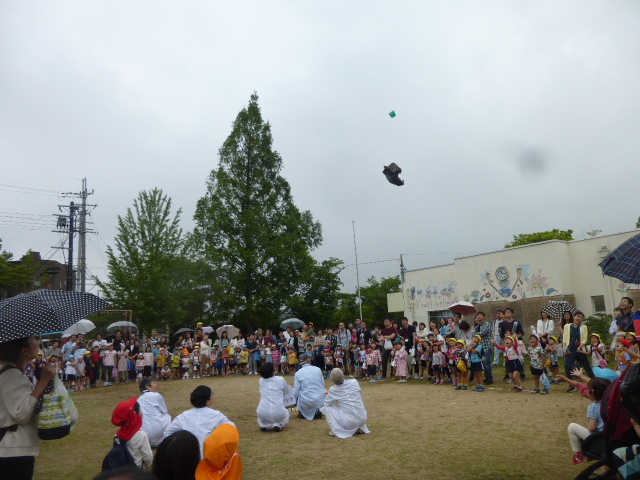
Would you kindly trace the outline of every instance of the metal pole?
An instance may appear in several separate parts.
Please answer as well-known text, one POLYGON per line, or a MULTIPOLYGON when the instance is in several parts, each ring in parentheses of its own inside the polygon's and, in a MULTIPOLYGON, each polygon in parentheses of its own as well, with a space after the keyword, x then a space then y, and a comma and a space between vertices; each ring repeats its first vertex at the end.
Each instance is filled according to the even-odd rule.
POLYGON ((80 209, 79 222, 79 242, 78 263, 79 291, 83 293, 85 292, 86 280, 86 225, 87 203, 87 197, 88 195, 86 185, 86 178, 83 178, 82 183, 82 189, 81 193, 82 205, 80 209))
POLYGON ((353 234, 354 242, 355 260, 356 264, 357 286, 357 291, 359 307, 360 319, 364 320, 362 312, 362 302, 360 294, 359 273, 358 263, 357 250, 356 240, 355 227, 355 221, 352 221, 353 234))
POLYGON ((74 291, 73 276, 73 245, 74 223, 74 210, 75 212, 74 202, 70 202, 69 213, 69 251, 68 255, 67 276, 66 291, 74 291))

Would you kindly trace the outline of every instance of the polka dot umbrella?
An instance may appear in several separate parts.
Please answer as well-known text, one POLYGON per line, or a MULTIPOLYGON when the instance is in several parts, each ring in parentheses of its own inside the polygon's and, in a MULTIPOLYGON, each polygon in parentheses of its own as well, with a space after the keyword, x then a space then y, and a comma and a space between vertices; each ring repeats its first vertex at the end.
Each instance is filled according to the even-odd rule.
POLYGON ((92 314, 111 307, 108 303, 93 294, 52 290, 38 290, 15 296, 0 302, 0 343, 30 336, 61 332, 76 322, 92 314))

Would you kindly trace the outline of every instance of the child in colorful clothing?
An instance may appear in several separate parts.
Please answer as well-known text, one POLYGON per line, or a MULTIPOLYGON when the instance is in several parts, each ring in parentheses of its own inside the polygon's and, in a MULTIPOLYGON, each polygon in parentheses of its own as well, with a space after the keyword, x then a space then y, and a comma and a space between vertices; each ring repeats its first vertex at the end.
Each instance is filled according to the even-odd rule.
MULTIPOLYGON (((527 352, 530 358, 530 370, 535 380, 535 387, 533 391, 534 394, 540 393, 540 379, 541 375, 544 375, 544 369, 545 359, 544 350, 540 344, 537 335, 531 335, 529 339, 529 347, 527 348, 527 352)), ((547 394, 550 392, 544 387, 542 394, 547 394)))
POLYGON ((84 390, 84 386, 86 374, 86 366, 83 354, 77 356, 76 377, 76 384, 75 391, 79 391, 84 390))
POLYGON ((563 383, 555 380, 559 373, 559 364, 557 351, 558 341, 557 337, 553 336, 549 336, 548 343, 545 349, 547 360, 548 365, 553 378, 551 382, 552 384, 563 383))
POLYGON ((336 347, 336 351, 334 355, 335 363, 335 367, 344 370, 345 362, 345 356, 342 345, 338 344, 336 347))
POLYGON ((396 374, 399 378, 398 383, 407 383, 408 369, 408 352, 399 341, 394 347, 393 355, 396 362, 396 374))
POLYGON ((72 354, 68 357, 65 368, 66 381, 65 386, 70 393, 76 386, 75 379, 76 381, 77 370, 76 368, 78 364, 75 359, 75 355, 72 354))
MULTIPOLYGON (((240 356, 241 371, 243 375, 246 375, 249 361, 249 355, 250 355, 248 347, 245 345, 242 349, 240 356)), ((279 350, 278 353, 278 363, 280 363, 279 360, 280 359, 279 354, 279 350)))
POLYGON ((484 366, 482 361, 483 347, 481 343, 482 339, 481 335, 474 335, 472 338, 472 343, 467 347, 467 351, 470 356, 470 365, 475 377, 476 382, 476 386, 472 391, 481 392, 485 392, 484 379, 484 366))
POLYGON ((177 379, 181 377, 180 367, 181 365, 181 350, 178 348, 176 348, 173 353, 172 357, 171 358, 171 364, 173 372, 174 378, 175 379, 177 379))
POLYGON ((632 332, 628 332, 626 335, 626 338, 630 345, 629 350, 628 348, 627 353, 631 355, 633 363, 638 363, 640 360, 640 351, 638 346, 636 333, 632 332))
POLYGON ((448 367, 451 373, 452 383, 454 387, 458 386, 460 380, 457 365, 458 361, 457 356, 456 338, 452 338, 448 340, 448 348, 445 353, 447 360, 448 367))
POLYGON ((171 379, 172 374, 172 370, 169 364, 165 364, 159 374, 159 376, 162 381, 166 381, 171 379))
POLYGON ((323 353, 325 365, 325 376, 328 378, 333 367, 334 363, 333 352, 330 347, 330 342, 326 341, 324 345, 323 353))
POLYGON ((137 358, 135 366, 136 366, 136 383, 138 383, 142 381, 145 369, 145 365, 144 354, 140 353, 137 358))
POLYGON ((275 374, 280 373, 281 363, 281 355, 280 350, 276 347, 272 349, 272 363, 273 363, 275 370, 275 374))
POLYGON ((200 354, 199 347, 195 347, 194 349, 192 362, 193 374, 194 378, 201 378, 200 371, 201 358, 200 354))
POLYGON ((435 381, 434 384, 444 385, 444 369, 446 365, 447 360, 445 354, 441 350, 441 345, 437 343, 434 343, 431 348, 432 348, 431 361, 432 369, 435 381))
POLYGON ((521 385, 520 376, 520 372, 522 369, 522 363, 520 360, 520 355, 516 342, 512 336, 504 336, 503 345, 497 345, 494 339, 491 340, 494 346, 505 353, 507 373, 514 384, 513 390, 519 393, 523 391, 521 385))
POLYGON ((222 354, 223 372, 223 376, 228 376, 229 374, 230 355, 229 346, 226 346, 222 348, 222 354))
POLYGON ((467 390, 470 376, 468 368, 469 358, 466 348, 466 342, 462 339, 458 339, 456 342, 456 351, 455 349, 457 360, 456 367, 458 371, 458 384, 455 389, 458 390, 467 390))
POLYGON ((288 352, 288 362, 289 374, 292 375, 295 373, 297 367, 298 361, 297 356, 295 352, 294 346, 290 346, 288 352))
POLYGON ((146 379, 152 376, 155 359, 151 346, 147 346, 143 355, 144 362, 143 371, 143 375, 146 379))
POLYGON ((616 351, 615 355, 616 365, 616 371, 621 373, 627 370, 628 367, 632 365, 632 357, 628 352, 630 345, 628 341, 624 338, 618 337, 616 344, 616 351))
POLYGON ((270 342, 269 341, 265 349, 266 361, 267 362, 273 363, 273 352, 274 348, 272 343, 270 342))
POLYGON ((158 356, 156 362, 156 370, 155 372, 156 378, 161 378, 161 373, 165 365, 169 362, 167 361, 171 359, 167 356, 166 350, 164 348, 160 348, 158 356))
POLYGON ((381 361, 381 356, 379 350, 375 349, 371 344, 367 347, 366 362, 368 372, 368 376, 371 378, 370 382, 375 384, 376 380, 376 376, 378 369, 378 365, 381 361))
POLYGON ((189 376, 191 364, 191 359, 189 354, 189 350, 186 348, 184 348, 182 354, 183 352, 183 356, 181 360, 181 367, 182 379, 189 379, 189 376))

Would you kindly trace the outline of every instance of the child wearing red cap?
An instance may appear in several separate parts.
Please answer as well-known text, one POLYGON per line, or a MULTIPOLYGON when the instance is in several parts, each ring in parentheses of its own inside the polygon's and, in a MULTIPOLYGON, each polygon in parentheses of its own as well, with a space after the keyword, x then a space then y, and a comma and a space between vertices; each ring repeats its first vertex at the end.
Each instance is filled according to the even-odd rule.
POLYGON ((624 338, 619 337, 616 342, 616 350, 615 354, 616 366, 616 371, 621 373, 625 371, 632 363, 632 358, 628 351, 630 347, 630 343, 624 338))
POLYGON ((139 406, 137 402, 137 397, 133 396, 129 401, 119 403, 113 412, 112 419, 113 424, 120 427, 116 434, 118 438, 126 442, 127 448, 137 466, 141 468, 145 467, 150 468, 153 460, 153 455, 147 434, 141 430, 142 424, 142 418, 139 412, 139 406))

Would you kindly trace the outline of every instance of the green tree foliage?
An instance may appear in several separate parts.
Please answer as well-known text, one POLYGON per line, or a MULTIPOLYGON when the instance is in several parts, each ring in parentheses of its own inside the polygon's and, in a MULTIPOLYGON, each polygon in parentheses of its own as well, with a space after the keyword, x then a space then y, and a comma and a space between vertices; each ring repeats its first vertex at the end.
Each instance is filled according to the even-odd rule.
POLYGON ((640 229, 640 217, 639 217, 636 223, 636 229, 640 229))
POLYGON ((389 277, 381 277, 380 282, 373 276, 367 280, 367 285, 361 288, 362 308, 364 320, 371 326, 382 323, 385 318, 395 318, 388 311, 387 294, 401 292, 401 281, 399 276, 389 277))
POLYGON ((297 291, 287 303, 291 316, 302 319, 306 322, 311 322, 320 327, 327 325, 334 319, 335 313, 339 305, 340 295, 339 290, 342 284, 339 274, 342 269, 342 261, 334 258, 320 262, 313 262, 305 273, 304 278, 297 291))
POLYGON ((42 276, 38 277, 40 267, 29 251, 20 262, 12 262, 13 254, 9 252, 2 250, 2 242, 0 238, 0 300, 5 299, 9 293, 13 288, 18 288, 23 291, 28 291, 39 288, 43 280, 42 276), (42 281, 36 282, 37 277, 42 281))
POLYGON ((542 242, 555 239, 568 241, 573 240, 573 230, 567 230, 565 231, 557 229, 544 232, 539 232, 527 234, 522 234, 514 235, 514 241, 505 245, 504 248, 508 248, 542 242))
POLYGON ((321 243, 321 225, 314 221, 309 211, 300 211, 294 203, 288 182, 280 175, 282 160, 279 154, 273 150, 270 125, 263 121, 258 103, 258 97, 254 92, 247 107, 241 110, 233 124, 232 131, 219 151, 219 167, 211 172, 207 185, 207 192, 198 202, 195 217, 196 226, 192 237, 196 252, 210 265, 211 313, 223 321, 232 321, 245 330, 257 325, 269 325, 278 320, 280 312, 285 311, 288 300, 300 292, 311 263, 310 252, 321 243))
POLYGON ((186 320, 185 312, 182 307, 188 287, 188 276, 185 272, 190 271, 191 267, 184 257, 184 238, 179 224, 181 208, 172 217, 171 208, 171 199, 157 188, 150 191, 141 191, 133 203, 133 209, 128 208, 125 216, 118 216, 118 230, 115 239, 115 249, 108 247, 107 252, 109 270, 107 282, 96 281, 105 294, 105 298, 112 303, 114 309, 130 309, 140 328, 146 332, 166 324, 177 326, 186 320))

